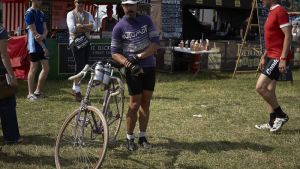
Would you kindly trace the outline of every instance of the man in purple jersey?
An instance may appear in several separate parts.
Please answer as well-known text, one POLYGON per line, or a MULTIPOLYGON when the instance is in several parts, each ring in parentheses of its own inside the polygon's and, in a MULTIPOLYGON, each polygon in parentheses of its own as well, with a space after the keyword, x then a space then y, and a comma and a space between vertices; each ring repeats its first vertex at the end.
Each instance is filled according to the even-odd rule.
POLYGON ((150 103, 155 85, 155 75, 156 59, 154 55, 159 46, 159 34, 154 27, 152 20, 149 16, 141 15, 137 14, 137 0, 122 0, 122 5, 125 15, 121 21, 114 27, 112 35, 111 50, 113 59, 126 67, 126 78, 130 97, 128 113, 126 117, 127 125, 127 147, 130 152, 136 149, 134 141, 134 130, 137 120, 139 120, 139 146, 145 148, 152 148, 146 138, 146 131, 149 119, 150 110, 149 112, 150 103))

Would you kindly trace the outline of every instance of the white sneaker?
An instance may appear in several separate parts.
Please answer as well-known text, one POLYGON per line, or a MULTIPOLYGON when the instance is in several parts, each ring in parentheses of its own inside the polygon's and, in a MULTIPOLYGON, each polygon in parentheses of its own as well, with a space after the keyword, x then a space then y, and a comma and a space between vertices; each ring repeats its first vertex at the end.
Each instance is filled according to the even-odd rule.
POLYGON ((34 92, 33 95, 37 98, 46 98, 46 95, 44 93, 38 92, 34 92))
POLYGON ((36 101, 37 99, 37 97, 33 94, 31 94, 27 96, 27 99, 30 101, 36 101))
POLYGON ((289 118, 287 115, 285 118, 276 118, 274 122, 273 126, 270 130, 270 132, 275 132, 280 131, 280 130, 285 123, 288 122, 289 118))
POLYGON ((262 130, 270 130, 272 127, 268 124, 270 123, 264 123, 266 124, 261 124, 255 125, 255 128, 262 130))

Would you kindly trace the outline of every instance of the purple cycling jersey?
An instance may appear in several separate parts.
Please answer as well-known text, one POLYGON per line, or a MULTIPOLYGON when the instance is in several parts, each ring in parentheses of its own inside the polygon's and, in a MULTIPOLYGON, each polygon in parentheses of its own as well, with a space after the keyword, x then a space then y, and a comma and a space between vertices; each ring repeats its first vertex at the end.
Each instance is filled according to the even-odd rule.
MULTIPOLYGON (((156 30, 150 17, 145 15, 138 15, 134 18, 130 18, 125 15, 122 20, 114 27, 112 35, 111 50, 112 54, 121 54, 128 58, 135 54, 141 53, 147 48, 148 48, 151 43, 155 43, 160 44, 159 38, 159 34, 156 30)), ((156 60, 154 56, 151 56, 139 61, 139 65, 142 67, 156 67, 156 60)))

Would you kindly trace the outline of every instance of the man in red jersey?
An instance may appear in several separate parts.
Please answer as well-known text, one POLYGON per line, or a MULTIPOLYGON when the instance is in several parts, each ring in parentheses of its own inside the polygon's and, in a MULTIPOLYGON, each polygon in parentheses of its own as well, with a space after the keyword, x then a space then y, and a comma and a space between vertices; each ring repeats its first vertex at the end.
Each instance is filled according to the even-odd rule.
POLYGON ((291 58, 290 48, 292 40, 291 24, 289 22, 289 17, 287 12, 284 7, 283 7, 277 3, 277 0, 263 0, 264 6, 269 9, 270 9, 268 17, 264 27, 265 41, 265 47, 266 49, 260 64, 260 69, 263 71, 259 78, 256 85, 256 90, 263 98, 266 102, 268 106, 268 111, 270 114, 270 118, 269 123, 254 126, 259 129, 265 129, 269 130, 273 132, 279 131, 282 127, 289 119, 287 115, 282 110, 277 100, 275 91, 276 87, 276 82, 279 78, 280 74, 286 72, 286 67, 291 58))

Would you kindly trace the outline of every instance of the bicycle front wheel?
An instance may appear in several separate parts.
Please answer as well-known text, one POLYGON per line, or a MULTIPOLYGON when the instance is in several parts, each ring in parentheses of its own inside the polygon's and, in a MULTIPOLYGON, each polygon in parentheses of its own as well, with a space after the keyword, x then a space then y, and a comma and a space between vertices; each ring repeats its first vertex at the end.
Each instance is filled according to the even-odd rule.
POLYGON ((96 107, 89 106, 84 110, 78 109, 73 112, 65 121, 58 135, 55 148, 55 161, 57 169, 74 168, 79 168, 84 169, 86 168, 99 169, 104 159, 107 147, 108 139, 108 129, 105 117, 103 115, 96 107))

